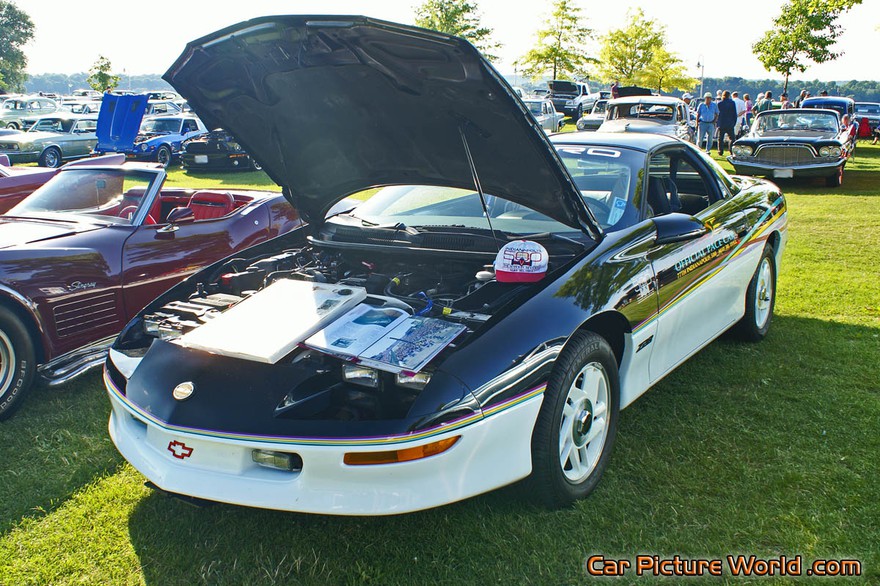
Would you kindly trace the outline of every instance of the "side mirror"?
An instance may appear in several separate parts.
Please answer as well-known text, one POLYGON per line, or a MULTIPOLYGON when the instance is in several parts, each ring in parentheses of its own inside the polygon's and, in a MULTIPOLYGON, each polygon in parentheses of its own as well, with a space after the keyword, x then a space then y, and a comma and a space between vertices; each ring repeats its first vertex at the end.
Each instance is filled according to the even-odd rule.
POLYGON ((171 225, 189 224, 195 221, 194 213, 192 209, 188 207, 176 207, 167 215, 167 222, 171 225))
POLYGON ((8 156, 5 154, 0 154, 0 165, 7 167, 11 166, 8 156))
POLYGON ((690 240, 698 238, 709 232, 709 228, 696 218, 687 214, 677 213, 672 213, 654 217, 653 222, 655 226, 656 232, 655 244, 662 245, 690 240))

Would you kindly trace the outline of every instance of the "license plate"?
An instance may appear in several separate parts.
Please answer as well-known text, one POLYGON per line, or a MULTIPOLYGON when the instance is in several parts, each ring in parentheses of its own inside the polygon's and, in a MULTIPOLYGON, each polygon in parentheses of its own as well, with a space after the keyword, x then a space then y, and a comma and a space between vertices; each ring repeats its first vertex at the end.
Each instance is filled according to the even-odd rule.
POLYGON ((775 169, 773 173, 774 178, 793 178, 793 169, 775 169))
POLYGON ((195 155, 194 158, 194 162, 198 164, 206 164, 208 161, 208 156, 206 155, 195 155))

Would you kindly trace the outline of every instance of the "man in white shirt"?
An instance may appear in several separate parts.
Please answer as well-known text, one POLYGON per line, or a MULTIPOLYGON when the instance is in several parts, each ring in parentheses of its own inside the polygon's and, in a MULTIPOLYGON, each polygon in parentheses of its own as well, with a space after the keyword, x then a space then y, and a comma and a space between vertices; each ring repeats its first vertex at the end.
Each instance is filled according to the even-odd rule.
POLYGON ((737 117, 735 131, 737 137, 741 136, 747 129, 744 128, 745 120, 745 115, 747 110, 745 101, 739 98, 739 91, 734 91, 731 96, 736 106, 737 117))

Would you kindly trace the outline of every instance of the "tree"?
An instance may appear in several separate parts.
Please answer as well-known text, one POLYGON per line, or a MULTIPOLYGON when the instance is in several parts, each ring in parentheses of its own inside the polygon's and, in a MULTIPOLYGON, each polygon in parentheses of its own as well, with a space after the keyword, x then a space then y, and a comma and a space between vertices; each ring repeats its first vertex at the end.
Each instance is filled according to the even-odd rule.
POLYGON ((19 91, 27 77, 25 70, 27 63, 27 58, 21 47, 33 38, 34 30, 34 25, 28 14, 19 9, 14 3, 0 0, 0 88, 11 91, 19 91))
POLYGON ((637 77, 638 83, 648 88, 655 89, 659 92, 671 92, 678 89, 690 89, 697 85, 698 80, 690 76, 686 72, 684 64, 676 54, 670 52, 662 46, 654 50, 650 61, 637 77))
POLYGON ((491 53, 501 46, 492 40, 493 29, 481 26, 480 19, 476 4, 467 0, 427 0, 416 8, 415 24, 421 27, 464 38, 470 42, 481 51, 487 59, 493 60, 497 58, 491 53))
POLYGON ((525 75, 537 77, 551 70, 553 79, 564 79, 583 70, 586 64, 595 61, 586 54, 585 44, 592 36, 592 31, 580 25, 580 8, 574 5, 572 0, 553 0, 551 13, 542 26, 536 33, 537 40, 536 46, 517 61, 523 66, 525 75))
POLYGON ((783 75, 784 79, 783 91, 787 91, 789 78, 794 71, 802 73, 806 70, 809 62, 822 63, 834 60, 842 54, 832 50, 837 38, 842 34, 843 28, 835 22, 840 15, 863 0, 790 0, 782 6, 781 14, 773 20, 773 26, 752 46, 753 52, 767 71, 775 71, 783 75))
POLYGON ((89 70, 90 74, 87 79, 87 83, 96 91, 104 91, 108 89, 115 89, 118 85, 120 80, 120 76, 111 74, 112 66, 110 61, 105 57, 102 54, 89 70))
POLYGON ((627 23, 623 28, 609 31, 601 39, 598 70, 600 77, 606 81, 618 81, 623 85, 632 85, 640 83, 642 73, 650 64, 656 51, 665 45, 665 28, 654 20, 646 18, 642 9, 638 8, 627 14, 627 23))

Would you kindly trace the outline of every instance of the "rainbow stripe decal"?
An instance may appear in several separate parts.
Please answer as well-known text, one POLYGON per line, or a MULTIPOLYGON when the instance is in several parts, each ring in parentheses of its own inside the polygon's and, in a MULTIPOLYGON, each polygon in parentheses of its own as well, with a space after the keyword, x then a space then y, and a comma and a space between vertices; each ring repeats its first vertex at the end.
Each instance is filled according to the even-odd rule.
POLYGON ((171 425, 155 417, 129 400, 109 377, 105 367, 104 372, 104 381, 111 399, 115 399, 135 418, 153 425, 171 433, 184 433, 205 438, 291 445, 322 446, 378 446, 419 441, 462 428, 522 404, 543 394, 548 383, 541 384, 496 405, 490 407, 479 413, 475 413, 425 430, 404 434, 357 438, 321 438, 278 436, 268 436, 248 434, 237 434, 214 430, 207 430, 171 425))
POLYGON ((633 333, 637 332, 650 324, 683 300, 695 292, 698 288, 720 272, 726 265, 740 255, 750 247, 768 239, 763 234, 788 212, 783 197, 779 197, 758 220, 753 228, 743 237, 738 245, 724 256, 713 262, 714 266, 698 279, 692 286, 688 287, 671 299, 652 316, 634 328, 633 333))

